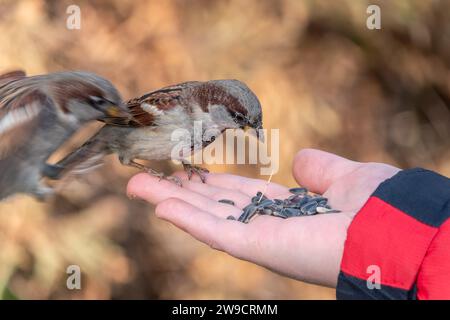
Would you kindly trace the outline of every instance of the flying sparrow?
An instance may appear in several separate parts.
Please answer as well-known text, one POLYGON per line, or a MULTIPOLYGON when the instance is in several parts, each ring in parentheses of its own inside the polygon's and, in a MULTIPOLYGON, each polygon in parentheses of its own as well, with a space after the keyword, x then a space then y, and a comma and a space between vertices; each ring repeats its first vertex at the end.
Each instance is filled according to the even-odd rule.
MULTIPOLYGON (((180 183, 179 179, 172 177, 168 177, 135 161, 136 159, 147 160, 162 160, 171 159, 173 149, 178 142, 172 140, 172 133, 177 129, 185 129, 189 134, 191 143, 195 142, 194 133, 194 126, 196 121, 201 121, 203 130, 212 133, 207 141, 202 141, 202 147, 206 146, 225 130, 249 127, 257 129, 256 134, 263 140, 262 132, 258 130, 262 128, 262 112, 260 103, 254 93, 242 82, 235 80, 213 80, 205 82, 199 82, 195 81, 182 83, 148 93, 139 98, 128 101, 126 105, 132 117, 128 118, 120 116, 102 119, 106 124, 99 132, 78 149, 56 164, 60 171, 55 170, 49 177, 56 179, 68 171, 73 172, 79 169, 82 171, 98 164, 105 155, 116 153, 121 163, 144 170, 153 175, 180 183)), ((182 163, 190 178, 194 172, 204 181, 204 173, 208 171, 192 165, 183 160, 188 154, 180 153, 177 157, 182 163)), ((187 149, 190 154, 195 147, 192 143, 187 149)))
POLYGON ((55 168, 45 163, 49 156, 86 122, 97 119, 120 116, 126 119, 128 113, 123 108, 121 98, 118 92, 110 82, 94 74, 86 72, 60 72, 27 77, 23 71, 16 71, 0 76, 0 199, 19 192, 28 193, 40 198, 52 192, 50 188, 42 184, 41 180, 43 173, 48 174, 55 168))

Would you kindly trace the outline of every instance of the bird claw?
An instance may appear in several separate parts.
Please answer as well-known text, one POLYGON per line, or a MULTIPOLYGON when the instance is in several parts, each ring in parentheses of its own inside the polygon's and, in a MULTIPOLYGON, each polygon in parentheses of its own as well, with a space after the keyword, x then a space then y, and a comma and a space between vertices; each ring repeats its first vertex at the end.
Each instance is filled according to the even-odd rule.
POLYGON ((168 181, 170 181, 174 183, 180 187, 184 186, 183 185, 181 179, 175 176, 165 176, 161 179, 164 179, 168 181))
POLYGON ((206 177, 205 174, 207 174, 210 172, 207 169, 196 166, 194 166, 188 163, 183 163, 184 170, 185 170, 188 176, 188 178, 190 181, 193 175, 193 174, 197 174, 203 183, 207 182, 206 181, 206 177))
POLYGON ((164 180, 172 182, 181 187, 182 187, 182 182, 180 178, 175 176, 167 176, 163 173, 162 172, 158 172, 152 169, 147 169, 147 173, 159 178, 159 181, 164 180))

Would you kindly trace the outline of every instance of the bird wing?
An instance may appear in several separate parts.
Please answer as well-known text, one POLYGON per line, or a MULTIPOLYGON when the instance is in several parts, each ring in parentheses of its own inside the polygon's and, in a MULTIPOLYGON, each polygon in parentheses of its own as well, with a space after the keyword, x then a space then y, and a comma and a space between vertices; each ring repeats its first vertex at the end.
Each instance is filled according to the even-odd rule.
POLYGON ((23 94, 14 99, 8 96, 9 95, 3 96, 0 91, 0 160, 4 158, 25 144, 33 134, 34 131, 39 124, 39 115, 44 107, 51 107, 51 102, 45 94, 37 90, 34 90, 23 94))
POLYGON ((187 82, 163 88, 146 94, 140 97, 129 100, 126 104, 126 106, 131 115, 131 118, 117 117, 110 117, 100 120, 110 125, 121 126, 135 127, 156 126, 156 120, 168 110, 182 103, 182 93, 185 88, 194 82, 187 82))
POLYGON ((26 76, 26 74, 24 71, 20 70, 16 70, 11 72, 10 72, 0 75, 0 86, 2 86, 12 81, 27 77, 26 76))

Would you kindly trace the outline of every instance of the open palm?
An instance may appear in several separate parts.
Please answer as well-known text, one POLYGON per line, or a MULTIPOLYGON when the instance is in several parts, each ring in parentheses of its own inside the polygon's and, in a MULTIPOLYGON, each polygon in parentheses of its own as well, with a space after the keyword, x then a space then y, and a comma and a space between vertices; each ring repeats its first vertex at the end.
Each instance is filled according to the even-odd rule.
MULTIPOLYGON (((182 189, 172 183, 144 174, 138 174, 131 179, 128 185, 128 194, 134 197, 139 197, 157 205, 155 215, 172 223, 201 241, 216 249, 224 251, 238 258, 250 261, 293 278, 313 283, 335 287, 336 283, 346 235, 347 228, 354 216, 379 184, 399 171, 399 169, 385 164, 354 162, 329 153, 305 148, 296 155, 293 165, 293 175, 298 183, 313 192, 321 194, 328 198, 331 206, 342 211, 341 213, 296 217, 285 219, 269 216, 258 216, 247 224, 225 218, 231 215, 238 217, 257 191, 265 191, 267 181, 226 174, 208 174, 205 185, 198 180, 184 181, 182 189), (235 206, 217 202, 221 199, 229 199, 235 201, 235 206)), ((287 198, 290 194, 287 187, 272 183, 267 186, 266 197, 271 198, 287 198)), ((185 179, 184 173, 177 173, 178 176, 185 179)))

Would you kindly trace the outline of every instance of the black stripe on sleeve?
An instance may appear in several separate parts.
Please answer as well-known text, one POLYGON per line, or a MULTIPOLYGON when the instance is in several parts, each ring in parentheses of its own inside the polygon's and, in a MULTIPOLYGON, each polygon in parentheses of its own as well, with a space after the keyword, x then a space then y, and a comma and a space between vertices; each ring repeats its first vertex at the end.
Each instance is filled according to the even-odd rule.
POLYGON ((414 169, 404 170, 379 185, 373 195, 379 198, 421 222, 434 227, 438 227, 450 217, 450 179, 431 171, 419 167, 414 169))

